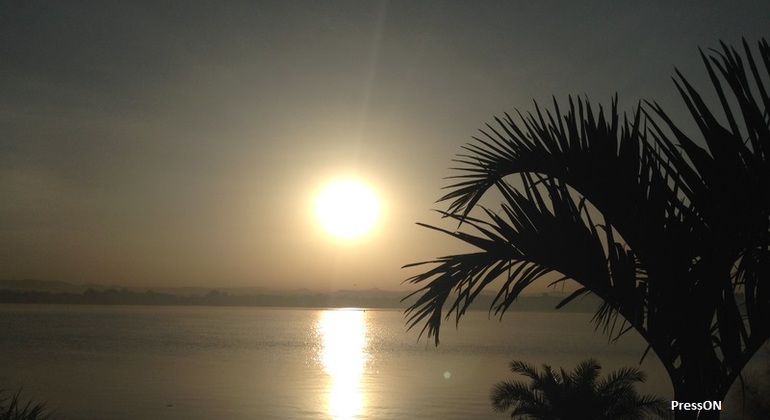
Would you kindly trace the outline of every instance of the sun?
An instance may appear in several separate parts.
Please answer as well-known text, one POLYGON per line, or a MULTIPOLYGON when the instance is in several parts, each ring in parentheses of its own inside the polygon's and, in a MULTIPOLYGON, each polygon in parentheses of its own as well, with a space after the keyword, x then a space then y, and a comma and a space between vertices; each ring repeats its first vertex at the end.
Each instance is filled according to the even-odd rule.
POLYGON ((350 179, 341 179, 333 182, 325 186, 316 197, 315 206, 315 215, 322 228, 332 236, 342 239, 353 239, 361 236, 371 231, 375 226, 380 216, 381 207, 379 199, 371 188, 358 181, 350 179))

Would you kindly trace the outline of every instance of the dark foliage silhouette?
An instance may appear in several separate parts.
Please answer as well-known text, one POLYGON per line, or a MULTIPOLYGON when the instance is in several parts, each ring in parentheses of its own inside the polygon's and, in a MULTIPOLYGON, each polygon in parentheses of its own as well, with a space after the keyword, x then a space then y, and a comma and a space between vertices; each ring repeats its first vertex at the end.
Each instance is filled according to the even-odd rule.
POLYGON ((0 390, 0 420, 48 420, 52 418, 50 413, 48 413, 44 403, 36 403, 31 400, 24 402, 21 397, 21 388, 9 397, 6 391, 0 390))
POLYGON ((743 373, 740 389, 734 389, 728 397, 728 401, 732 398, 733 403, 741 407, 740 411, 742 420, 757 420, 770 418, 770 400, 767 395, 770 395, 770 348, 766 344, 758 356, 763 356, 760 364, 747 372, 743 373))
MULTIPOLYGON (((686 134, 657 103, 644 102, 629 117, 619 115, 615 99, 608 113, 580 99, 571 100, 564 115, 555 99, 552 111, 543 111, 536 105, 534 114, 519 115, 519 124, 507 114, 482 131, 457 159, 459 173, 441 200, 450 203, 442 215, 459 223, 456 231, 420 224, 478 248, 473 251, 406 266, 430 265, 429 269, 406 280, 420 287, 406 299, 416 299, 407 311, 410 327, 418 326, 438 343, 443 310, 457 322, 480 292, 494 281, 498 293, 490 310, 501 316, 523 290, 537 280, 553 278, 555 286, 571 278, 581 286, 558 306, 590 292, 604 300, 594 316, 595 324, 614 339, 633 328, 644 338, 666 367, 678 401, 721 400, 751 357, 770 336, 770 97, 765 87, 770 69, 770 48, 765 40, 759 42, 759 61, 744 40, 742 53, 726 45, 701 56, 719 101, 719 112, 711 108, 678 70, 675 84, 697 126, 698 138, 686 134), (503 199, 499 209, 484 207, 479 202, 488 190, 496 190, 503 199)), ((718 418, 719 412, 701 412, 699 419, 718 418)), ((677 412, 677 418, 696 418, 697 412, 677 412)))
POLYGON ((556 371, 544 364, 541 371, 523 362, 514 360, 509 364, 511 372, 523 375, 530 380, 528 384, 516 381, 502 381, 494 386, 490 396, 494 409, 499 412, 511 412, 511 418, 518 419, 551 420, 633 420, 649 418, 666 418, 670 413, 665 406, 665 401, 661 398, 650 396, 640 396, 633 387, 646 379, 643 372, 634 368, 625 368, 614 372, 599 381, 601 366, 596 360, 589 359, 582 362, 571 373, 563 370, 556 371))

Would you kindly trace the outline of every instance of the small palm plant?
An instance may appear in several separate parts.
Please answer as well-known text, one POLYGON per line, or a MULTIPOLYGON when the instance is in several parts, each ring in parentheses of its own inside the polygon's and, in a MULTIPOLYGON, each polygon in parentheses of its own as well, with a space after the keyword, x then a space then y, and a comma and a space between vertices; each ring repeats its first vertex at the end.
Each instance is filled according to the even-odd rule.
POLYGON ((35 403, 31 400, 25 402, 21 400, 21 388, 10 397, 7 396, 6 391, 0 389, 0 420, 48 420, 53 417, 49 414, 44 403, 35 403))
POLYGON ((658 397, 637 394, 634 385, 645 381, 645 373, 635 368, 626 368, 613 372, 603 380, 598 380, 601 366, 595 359, 589 359, 580 363, 573 372, 566 372, 563 368, 556 372, 549 365, 544 364, 541 371, 521 361, 514 360, 509 364, 511 372, 524 375, 532 380, 529 384, 513 381, 502 381, 494 386, 490 395, 493 407, 498 412, 506 412, 510 410, 512 419, 557 420, 631 420, 649 418, 666 418, 671 416, 665 408, 665 401, 658 397))

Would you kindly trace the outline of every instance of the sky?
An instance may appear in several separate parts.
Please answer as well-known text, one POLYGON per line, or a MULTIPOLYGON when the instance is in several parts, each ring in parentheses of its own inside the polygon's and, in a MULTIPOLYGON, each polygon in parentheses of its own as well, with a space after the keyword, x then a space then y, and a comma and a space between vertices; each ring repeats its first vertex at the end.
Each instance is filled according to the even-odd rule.
POLYGON ((640 100, 655 100, 684 122, 683 106, 673 85, 674 68, 680 69, 690 81, 708 91, 708 80, 697 49, 718 48, 720 40, 737 46, 743 36, 752 44, 769 33, 770 2, 627 2, 273 1, 152 1, 46 2, 34 0, 0 0, 0 279, 36 279, 141 287, 258 287, 319 290, 362 289, 411 290, 403 281, 420 270, 401 269, 402 265, 464 250, 460 245, 414 223, 443 224, 433 209, 447 208, 439 199, 454 157, 482 126, 505 112, 533 110, 533 100, 549 106, 552 96, 564 104, 570 94, 607 106, 617 92, 621 110, 630 112, 640 100), (321 230, 313 216, 313 198, 324 185, 345 176, 367 183, 381 199, 382 215, 374 231, 358 240, 340 242, 321 230))

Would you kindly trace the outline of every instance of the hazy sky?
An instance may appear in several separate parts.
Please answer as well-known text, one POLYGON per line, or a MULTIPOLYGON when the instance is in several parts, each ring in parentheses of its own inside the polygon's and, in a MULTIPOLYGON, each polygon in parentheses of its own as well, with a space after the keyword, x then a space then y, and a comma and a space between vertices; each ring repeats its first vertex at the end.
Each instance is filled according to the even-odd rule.
POLYGON ((671 80, 675 65, 700 87, 708 84, 697 49, 717 47, 719 39, 737 45, 743 35, 753 44, 769 32, 770 2, 574 2, 160 1, 107 1, 89 2, 0 0, 0 279, 28 278, 142 286, 254 286, 319 289, 362 288, 402 289, 402 280, 417 272, 399 267, 461 249, 438 234, 415 226, 415 222, 441 223, 434 212, 453 157, 480 127, 505 111, 532 110, 532 99, 549 104, 551 96, 587 95, 593 102, 607 104, 617 91, 622 109, 628 111, 641 99, 655 99, 676 114, 683 109, 671 80), (324 183, 341 176, 355 176, 373 186, 386 206, 377 231, 364 239, 344 244, 320 232, 312 216, 313 195, 324 183))

